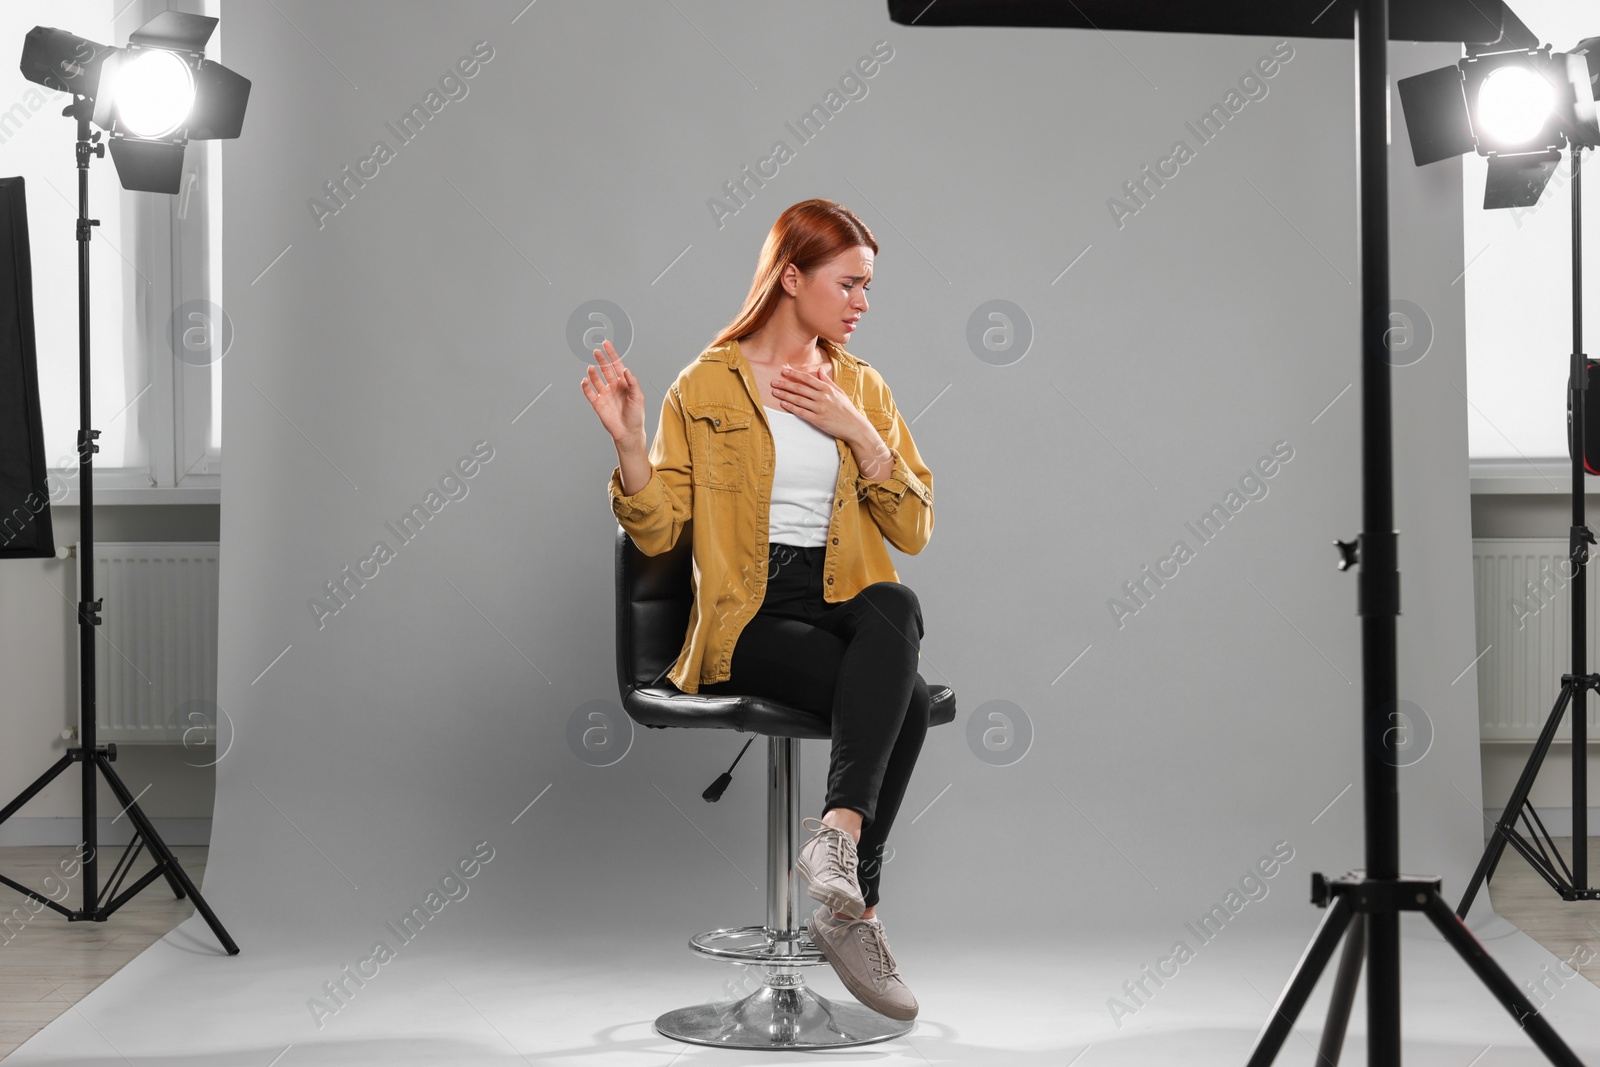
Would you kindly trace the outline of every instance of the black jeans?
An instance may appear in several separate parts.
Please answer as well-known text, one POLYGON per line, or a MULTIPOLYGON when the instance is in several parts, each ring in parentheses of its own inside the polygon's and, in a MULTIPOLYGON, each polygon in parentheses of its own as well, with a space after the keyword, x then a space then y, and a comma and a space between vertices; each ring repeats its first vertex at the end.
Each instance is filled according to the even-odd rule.
POLYGON ((831 731, 832 744, 827 794, 821 813, 838 806, 862 813, 863 826, 858 846, 858 878, 867 907, 877 904, 884 847, 930 725, 930 693, 917 668, 923 624, 919 601, 912 589, 898 582, 875 582, 844 603, 828 604, 822 595, 825 548, 769 544, 767 585, 762 605, 741 631, 730 662, 730 679, 698 687, 701 693, 754 695, 769 698, 813 715, 831 731))

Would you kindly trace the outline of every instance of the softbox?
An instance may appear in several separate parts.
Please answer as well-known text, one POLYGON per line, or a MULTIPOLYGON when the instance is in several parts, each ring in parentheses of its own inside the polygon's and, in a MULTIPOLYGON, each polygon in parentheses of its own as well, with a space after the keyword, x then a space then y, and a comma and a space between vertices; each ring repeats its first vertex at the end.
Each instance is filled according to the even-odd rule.
POLYGON ((37 374, 31 276, 31 258, 23 177, 0 178, 0 558, 49 557, 55 556, 37 374))

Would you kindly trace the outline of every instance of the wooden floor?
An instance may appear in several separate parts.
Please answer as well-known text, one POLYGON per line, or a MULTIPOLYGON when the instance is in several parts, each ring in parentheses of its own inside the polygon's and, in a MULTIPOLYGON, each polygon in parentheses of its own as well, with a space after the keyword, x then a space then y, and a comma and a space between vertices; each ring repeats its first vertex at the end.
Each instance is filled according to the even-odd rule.
MULTIPOLYGON (((0 883, 0 1057, 4 1057, 88 994, 91 990, 193 913, 191 899, 177 900, 163 879, 157 879, 103 922, 72 922, 48 907, 32 912, 29 898, 0 883)), ((62 878, 64 860, 70 873, 76 852, 72 846, 0 847, 0 873, 71 909, 80 906, 81 877, 62 878)), ((203 846, 172 846, 173 853, 191 880, 201 888, 208 848, 203 846)), ((102 890, 123 851, 121 846, 101 846, 98 873, 102 890)), ((122 885, 124 889, 154 865, 148 850, 142 851, 122 885)))
MULTIPOLYGON (((72 922, 46 908, 34 916, 25 905, 26 897, 0 884, 0 1055, 4 1057, 194 912, 191 900, 177 900, 159 879, 103 923, 72 922)), ((1564 903, 1514 850, 1507 849, 1489 891, 1495 910, 1562 960, 1570 960, 1584 977, 1600 986, 1600 901, 1564 903)), ((45 882, 75 851, 69 847, 0 847, 0 872, 51 897, 55 883, 45 882)), ((172 850, 191 878, 201 887, 208 849, 201 846, 178 846, 172 850)), ((121 853, 121 848, 105 848, 99 873, 103 882, 121 853)), ((1590 838, 1591 872, 1600 869, 1600 838, 1590 838)), ((78 879, 72 879, 63 906, 78 907, 78 879)), ((135 864, 136 874, 149 870, 152 864, 147 852, 135 864)), ((1570 839, 1556 839, 1563 856, 1570 856, 1570 839)), ((1462 887, 1447 898, 1454 904, 1462 887)))
MULTIPOLYGON (((1600 901, 1563 901, 1518 853, 1507 847, 1488 889, 1495 910, 1558 958, 1569 963, 1591 982, 1600 987, 1600 901)), ((1589 885, 1600 881, 1600 837, 1589 837, 1588 842, 1589 885)), ((1571 838, 1553 839, 1562 858, 1571 861, 1571 838)), ((1446 897, 1452 905, 1459 903, 1462 886, 1446 897)), ((1559 988, 1558 977, 1546 978, 1548 992, 1559 988)))

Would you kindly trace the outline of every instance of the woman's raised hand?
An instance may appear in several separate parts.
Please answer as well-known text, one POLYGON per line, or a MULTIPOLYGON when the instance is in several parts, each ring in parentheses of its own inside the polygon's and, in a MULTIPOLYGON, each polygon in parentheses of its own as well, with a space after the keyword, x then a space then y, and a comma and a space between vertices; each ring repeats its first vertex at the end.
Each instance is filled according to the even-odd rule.
POLYGON ((584 393, 606 430, 617 444, 643 441, 645 434, 645 409, 643 392, 635 377, 624 366, 609 340, 604 340, 602 349, 593 350, 600 369, 591 364, 587 369, 587 376, 582 382, 584 393))

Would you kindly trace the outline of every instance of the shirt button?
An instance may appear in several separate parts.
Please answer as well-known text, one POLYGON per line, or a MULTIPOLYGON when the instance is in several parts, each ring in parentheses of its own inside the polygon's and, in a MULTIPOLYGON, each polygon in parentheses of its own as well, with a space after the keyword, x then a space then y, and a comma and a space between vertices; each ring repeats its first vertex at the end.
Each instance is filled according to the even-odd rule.
POLYGON ((838 539, 839 538, 836 537, 832 538, 831 543, 837 545, 838 543, 838 539))
POLYGON ((831 577, 826 578, 827 584, 833 584, 834 579, 831 577))

